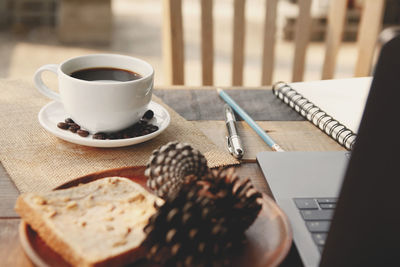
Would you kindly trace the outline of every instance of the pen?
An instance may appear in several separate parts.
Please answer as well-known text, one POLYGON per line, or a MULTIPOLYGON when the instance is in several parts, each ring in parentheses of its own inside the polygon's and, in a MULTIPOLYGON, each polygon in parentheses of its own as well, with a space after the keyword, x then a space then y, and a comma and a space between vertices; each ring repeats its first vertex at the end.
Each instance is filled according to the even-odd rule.
POLYGON ((225 118, 225 122, 228 130, 227 143, 229 151, 234 157, 239 159, 243 157, 244 151, 236 127, 236 119, 233 111, 229 105, 225 104, 224 108, 225 118))
POLYGON ((217 91, 220 96, 225 102, 231 106, 242 119, 251 126, 254 131, 264 140, 271 149, 278 152, 282 152, 284 151, 259 125, 240 107, 226 92, 219 88, 217 88, 217 91))

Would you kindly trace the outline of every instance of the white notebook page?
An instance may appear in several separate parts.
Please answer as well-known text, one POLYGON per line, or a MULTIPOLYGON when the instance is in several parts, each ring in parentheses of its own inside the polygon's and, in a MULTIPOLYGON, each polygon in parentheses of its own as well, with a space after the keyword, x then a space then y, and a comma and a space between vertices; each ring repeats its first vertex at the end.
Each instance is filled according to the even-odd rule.
POLYGON ((290 83, 289 85, 295 90, 321 109, 348 128, 354 132, 357 133, 369 91, 372 80, 372 77, 363 77, 361 78, 338 79, 332 80, 326 80, 307 82, 290 83))

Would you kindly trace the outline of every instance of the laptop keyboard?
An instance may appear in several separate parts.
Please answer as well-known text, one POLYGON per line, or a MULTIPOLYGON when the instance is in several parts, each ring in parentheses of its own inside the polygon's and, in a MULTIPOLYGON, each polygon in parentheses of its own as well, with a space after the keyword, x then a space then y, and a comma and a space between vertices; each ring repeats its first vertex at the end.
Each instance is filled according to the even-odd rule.
POLYGON ((337 202, 337 198, 293 198, 294 202, 306 224, 307 228, 311 234, 314 241, 318 248, 320 252, 322 252, 333 215, 335 207, 337 202))

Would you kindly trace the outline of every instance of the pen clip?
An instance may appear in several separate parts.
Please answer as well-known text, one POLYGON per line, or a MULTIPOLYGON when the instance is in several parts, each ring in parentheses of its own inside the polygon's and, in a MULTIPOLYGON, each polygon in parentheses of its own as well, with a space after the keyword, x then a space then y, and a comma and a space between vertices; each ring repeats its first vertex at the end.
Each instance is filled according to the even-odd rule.
POLYGON ((234 152, 234 150, 229 137, 227 135, 226 138, 226 146, 228 151, 233 155, 235 155, 234 152))

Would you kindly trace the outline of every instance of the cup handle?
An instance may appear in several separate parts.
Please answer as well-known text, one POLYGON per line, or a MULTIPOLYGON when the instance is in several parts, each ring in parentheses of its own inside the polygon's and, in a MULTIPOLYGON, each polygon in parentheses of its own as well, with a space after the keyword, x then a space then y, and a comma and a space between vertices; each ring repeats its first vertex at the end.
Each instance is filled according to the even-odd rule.
POLYGON ((56 64, 46 64, 48 65, 44 65, 37 70, 34 76, 34 81, 35 85, 39 91, 40 92, 44 95, 56 101, 61 102, 61 99, 59 93, 57 93, 49 88, 45 85, 42 79, 42 72, 47 71, 54 72, 57 76, 58 74, 58 65, 56 64))

